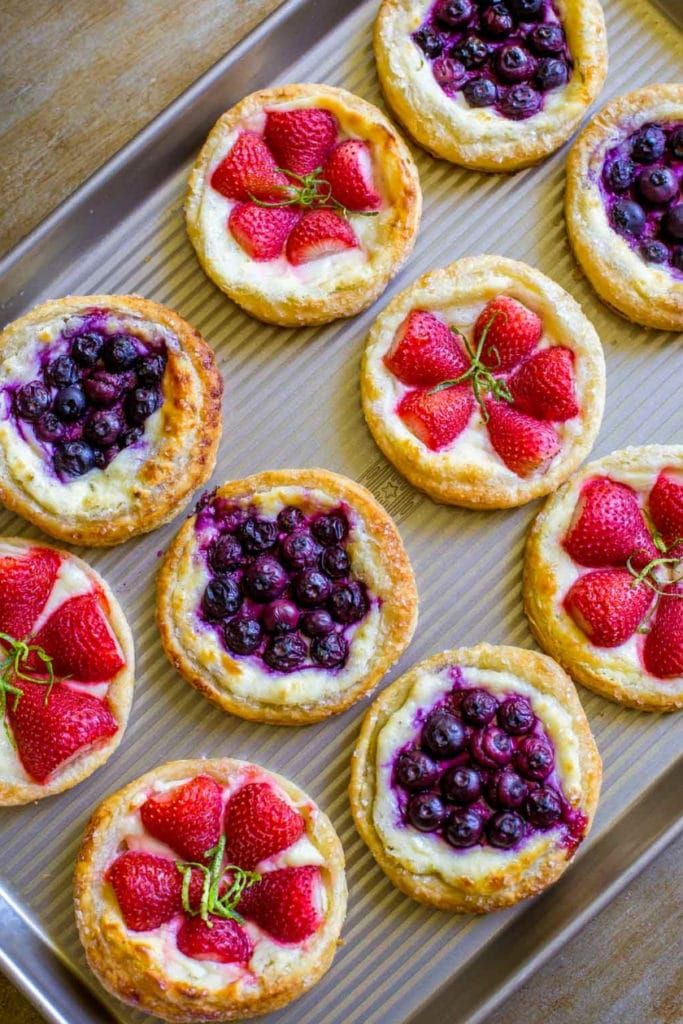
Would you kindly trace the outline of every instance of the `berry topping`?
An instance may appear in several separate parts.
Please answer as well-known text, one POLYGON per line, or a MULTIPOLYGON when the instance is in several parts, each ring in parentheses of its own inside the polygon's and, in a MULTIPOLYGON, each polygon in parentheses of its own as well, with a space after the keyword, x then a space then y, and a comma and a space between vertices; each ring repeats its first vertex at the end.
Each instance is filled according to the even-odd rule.
POLYGON ((525 697, 519 696, 509 698, 499 705, 497 712, 497 719, 500 726, 508 733, 512 735, 522 735, 528 733, 533 727, 535 720, 535 716, 529 702, 525 697))
POLYGON ((204 861, 207 853, 215 847, 220 837, 222 804, 220 785, 208 775, 201 775, 170 790, 150 796, 140 808, 141 819, 148 832, 157 839, 167 844, 183 858, 192 861, 204 861))
POLYGON ((284 672, 292 672, 304 663, 307 653, 306 642, 297 634, 289 632, 272 637, 266 646, 263 657, 266 664, 277 671, 284 672))
POLYGON ((652 625, 645 639, 643 650, 643 661, 648 672, 657 677, 665 679, 683 675, 683 581, 666 585, 659 600, 652 625))
POLYGON ((470 742, 470 749, 472 756, 477 763, 485 767, 493 768, 503 766, 509 763, 513 755, 513 745, 509 735, 494 725, 481 732, 477 732, 472 735, 470 742))
POLYGON ((349 249, 358 247, 358 240, 352 227, 348 222, 336 213, 327 209, 315 209, 304 214, 289 236, 287 243, 287 258, 295 266, 326 256, 334 255, 349 249))
POLYGON ((287 238, 300 216, 299 212, 289 207, 268 207, 249 202, 237 205, 232 209, 228 221, 228 229, 239 246, 255 261, 268 261, 276 259, 282 255, 287 238))
POLYGON ((132 368, 138 357, 138 351, 132 339, 125 336, 115 337, 106 342, 102 351, 102 355, 106 368, 113 372, 118 372, 132 368))
POLYGON ((76 384, 62 389, 56 395, 53 406, 54 412, 59 419, 66 423, 72 422, 80 418, 83 414, 87 405, 86 398, 82 388, 76 384))
POLYGON ((634 565, 640 569, 652 559, 657 557, 657 551, 648 532, 635 492, 630 487, 605 477, 589 479, 584 485, 567 533, 563 542, 565 549, 576 563, 590 567, 625 565, 630 557, 634 565))
POLYGON ((123 421, 119 413, 113 410, 97 410, 89 417, 85 427, 85 436, 91 444, 101 447, 109 447, 115 443, 123 428, 123 421))
POLYGON ((452 56, 462 63, 467 70, 471 70, 482 66, 487 60, 489 55, 489 51, 486 43, 476 36, 472 35, 465 38, 453 48, 452 56))
POLYGON ((225 810, 224 828, 227 839, 226 850, 229 862, 239 864, 244 870, 253 870, 258 863, 289 847, 304 834, 304 821, 300 814, 277 795, 268 783, 252 783, 244 786, 230 797, 225 810))
POLYGON ((156 389, 144 388, 136 388, 127 395, 125 405, 126 413, 130 421, 134 424, 141 424, 158 409, 161 404, 162 399, 159 393, 156 389))
POLYGON ((125 383, 123 378, 104 370, 100 370, 95 372, 84 381, 84 390, 89 401, 97 406, 109 407, 115 403, 123 394, 125 383))
POLYGON ((436 80, 445 90, 447 87, 456 88, 462 85, 467 80, 467 71, 463 64, 459 61, 450 57, 440 57, 435 62, 433 66, 433 73, 436 80))
POLYGON ((565 421, 579 414, 579 408, 576 398, 574 384, 574 355, 570 350, 560 346, 554 346, 534 353, 514 371, 508 382, 509 388, 517 410, 538 419, 556 421, 565 421))
POLYGON ((348 643, 344 636, 335 632, 329 632, 323 635, 315 637, 310 648, 311 656, 316 663, 327 669, 333 669, 344 664, 348 656, 348 643))
POLYGON ((505 464, 519 476, 525 477, 538 470, 543 470, 560 450, 560 443, 555 429, 548 424, 518 411, 501 401, 488 400, 485 405, 489 416, 488 427, 492 446, 505 464))
POLYGON ((562 806, 558 795, 552 788, 545 786, 532 791, 527 798, 525 808, 526 815, 531 824, 541 829, 549 829, 560 820, 562 813, 562 806))
POLYGON ((286 177, 278 168, 274 158, 262 138, 254 132, 241 132, 230 151, 213 172, 211 178, 211 186, 227 198, 245 202, 255 199, 264 202, 278 202, 287 196, 288 182, 286 177))
POLYGON ((272 521, 252 516, 247 519, 238 527, 237 534, 246 552, 252 555, 267 551, 277 543, 277 525, 272 521))
POLYGON ((463 808, 451 812, 444 833, 446 841, 455 848, 468 848, 480 842, 482 836, 484 823, 481 815, 475 808, 463 808))
POLYGON ((57 676, 85 682, 96 683, 111 680, 125 665, 118 645, 105 618, 98 598, 92 592, 69 598, 57 607, 38 631, 32 642, 43 649, 53 660, 54 671, 57 676))
POLYGON ((259 648, 262 637, 262 629, 259 622, 251 618, 234 618, 225 625, 224 632, 225 641, 229 649, 236 654, 245 655, 253 654, 259 648))
POLYGON ((314 568, 303 570, 296 579, 295 585, 296 597, 300 604, 305 607, 314 607, 325 603, 331 592, 331 584, 326 575, 314 568))
POLYGON ((296 529, 305 523, 305 515, 301 510, 295 506, 286 506, 278 512, 277 520, 277 524, 280 529, 286 533, 291 533, 296 529))
POLYGON ((468 370, 468 362, 454 332, 444 321, 430 313, 414 309, 409 315, 397 332, 395 341, 391 349, 384 357, 384 363, 401 382, 409 386, 429 387, 459 376, 468 370))
POLYGON ((636 171, 633 162, 627 157, 621 157, 616 159, 605 168, 604 175, 605 181, 612 190, 618 192, 622 192, 629 188, 635 179, 636 171))
POLYGON ((461 721, 456 717, 443 709, 437 708, 429 714, 422 731, 422 741, 432 755, 439 759, 450 758, 461 752, 465 748, 467 741, 467 733, 461 721))
POLYGON ((309 533, 302 530, 292 533, 283 540, 281 547, 282 557, 286 565, 292 569, 301 569, 316 565, 320 554, 320 547, 313 539, 309 533))
POLYGON ((539 93, 527 83, 521 83, 511 87, 501 102, 501 110, 509 119, 520 120, 533 116, 540 108, 542 104, 542 99, 539 93))
POLYGON ((211 916, 207 922, 200 917, 185 917, 177 933, 176 940, 177 947, 184 955, 197 960, 247 964, 251 958, 253 951, 253 944, 247 933, 235 920, 211 916))
POLYGON ((231 534, 223 534, 212 544, 209 556, 210 566, 216 573, 221 574, 233 571, 239 568, 244 563, 244 554, 239 540, 231 534))
POLYGON ((488 302, 477 319, 474 330, 474 341, 477 346, 486 330, 485 340, 480 360, 491 370, 502 371, 512 369, 533 350, 541 338, 543 327, 540 317, 514 298, 502 295, 488 302))
POLYGON ((321 566, 325 573, 333 579, 341 579, 349 574, 350 566, 350 560, 348 555, 342 547, 335 545, 324 550, 321 559, 321 566))
POLYGON ((485 7, 481 15, 481 27, 488 35, 496 37, 506 36, 512 31, 514 24, 513 18, 509 10, 505 4, 497 2, 485 7))
POLYGON ((439 451, 450 446, 466 427, 474 409, 475 404, 471 388, 464 383, 436 392, 417 390, 406 393, 398 404, 397 413, 408 429, 427 447, 434 451, 439 451))
POLYGON ((565 85, 569 77, 569 69, 564 61, 556 58, 547 57, 541 59, 538 63, 536 70, 535 80, 538 87, 543 93, 565 85))
POLYGON ((547 740, 533 736, 526 736, 521 741, 515 752, 514 762, 518 772, 525 778, 538 782, 542 781, 548 777, 554 768, 554 753, 547 740))
POLYGON ((337 138, 338 126, 336 118, 327 110, 316 108, 287 110, 272 110, 267 113, 264 138, 279 167, 301 176, 309 174, 317 168, 323 166, 337 138))
POLYGON ((671 170, 665 167, 646 167, 641 172, 638 178, 637 185, 641 196, 646 202, 657 205, 667 203, 678 194, 679 188, 677 178, 671 170))
POLYGON ((61 389, 73 384, 79 379, 80 375, 78 368, 72 358, 66 355, 59 355, 49 362, 44 372, 44 376, 47 383, 54 387, 61 389))
POLYGON ((543 14, 544 0, 509 0, 514 14, 521 22, 533 21, 543 14))
POLYGON ((397 782, 406 789, 411 791, 429 788, 439 780, 440 768, 427 754, 420 750, 414 749, 401 753, 396 761, 395 772, 397 782))
POLYGON ((38 420, 35 427, 37 435, 43 440, 49 442, 56 442, 60 441, 64 438, 66 431, 65 425, 53 412, 45 412, 38 420))
POLYGON ((167 362, 166 357, 159 354, 153 354, 139 359, 136 368, 138 383, 149 388, 159 384, 163 378, 167 362))
POLYGON ((673 473, 665 469, 659 475, 649 495, 649 511, 655 526, 668 546, 676 544, 683 539, 683 478, 676 478, 673 473))
POLYGON ((73 340, 72 351, 72 356, 78 365, 85 368, 90 368, 96 364, 101 355, 104 343, 102 335, 92 332, 87 332, 75 336, 73 340))
POLYGON ((17 416, 28 421, 35 421, 45 413, 50 405, 50 394, 44 385, 36 380, 22 386, 16 393, 14 401, 14 406, 17 416))
POLYGON ((427 57, 436 58, 442 53, 443 47, 442 43, 438 35, 431 29, 427 27, 423 27, 416 32, 413 37, 416 44, 419 48, 427 57))
POLYGON ((646 262, 656 264, 664 264, 668 261, 669 252, 665 244, 655 240, 646 242, 640 247, 640 251, 641 255, 646 262))
POLYGON ((429 792, 419 792, 410 798, 407 809, 407 815, 410 822, 418 831, 429 832, 438 829, 445 819, 447 812, 444 803, 437 794, 429 792))
POLYGON ((537 26, 532 29, 527 38, 529 45, 534 52, 540 55, 551 55, 563 52, 565 44, 564 32, 559 24, 543 24, 537 26))
POLYGON ((669 237, 678 241, 683 240, 683 203, 680 203, 670 208, 664 217, 662 222, 664 231, 669 237))
POLYGON ((366 597, 362 585, 353 579, 347 583, 336 585, 329 599, 329 610, 336 621, 345 625, 357 622, 366 614, 367 608, 366 597))
POLYGON ((463 89, 463 94, 467 102, 471 107, 478 108, 492 105, 497 100, 497 90, 495 84, 489 79, 482 77, 480 78, 473 78, 466 83, 463 89))
POLYGON ((440 0, 435 9, 435 16, 437 21, 448 28, 461 28, 467 25, 473 17, 474 11, 472 0, 440 0))
POLYGON ((320 637, 325 636, 334 630, 334 622, 328 611, 321 609, 317 609, 312 611, 308 611, 303 614, 300 621, 302 633, 310 637, 320 637))
POLYGON ((454 766, 446 771, 441 780, 441 789, 446 800, 462 804, 468 804, 477 800, 481 792, 481 777, 478 771, 472 767, 460 766, 454 766))
POLYGON ((212 621, 218 621, 226 616, 235 614, 241 606, 243 598, 239 584, 232 578, 218 578, 210 581, 205 589, 202 600, 202 608, 206 618, 212 621))
POLYGON ((318 516, 313 522, 311 526, 311 531, 314 537, 322 544, 326 546, 338 545, 346 536, 348 532, 348 522, 345 516, 339 513, 332 513, 318 516))
POLYGON ((35 547, 18 557, 0 557, 0 631, 17 639, 23 639, 27 637, 46 604, 57 578, 62 560, 60 555, 52 549, 35 547))
POLYGON ((323 172, 323 176, 330 186, 332 197, 346 209, 352 211, 374 211, 380 208, 382 200, 374 185, 372 158, 370 150, 366 143, 356 139, 348 139, 337 146, 331 154, 323 172))
POLYGON ((265 629, 270 633, 279 633, 288 632, 296 629, 300 618, 300 612, 296 605, 288 600, 276 600, 267 606, 264 610, 262 621, 265 629))
POLYGON ((618 647, 632 636, 652 603, 653 592, 645 583, 636 583, 631 573, 624 569, 605 569, 594 571, 580 576, 571 587, 565 598, 565 609, 594 645, 601 647, 618 647))
POLYGON ((500 811, 487 821, 486 829, 489 842, 494 846, 503 849, 508 849, 514 846, 522 839, 525 829, 524 820, 519 814, 513 811, 500 811))
POLYGON ((660 159, 663 155, 666 143, 666 138, 662 129, 655 125, 649 125, 642 128, 635 136, 632 147, 632 154, 635 160, 641 163, 652 163, 660 159))
POLYGON ((322 919, 319 894, 322 882, 319 867, 311 865, 296 867, 289 867, 268 872, 244 893, 239 905, 240 912, 246 919, 251 920, 278 941, 284 943, 299 943, 310 937, 320 926, 322 919))
POLYGON ((468 723, 478 726, 487 725, 493 718, 496 713, 497 703, 493 695, 482 689, 472 689, 465 693, 460 704, 460 709, 462 716, 468 723))
POLYGON ((495 773, 492 777, 488 787, 488 795, 491 802, 494 806, 507 809, 515 809, 520 807, 523 803, 528 791, 528 786, 520 776, 511 769, 507 768, 495 773))
POLYGON ((253 600, 259 603, 267 603, 281 596, 287 585, 288 579, 284 569, 276 559, 268 555, 260 557, 246 569, 243 579, 243 584, 246 592, 253 600))
POLYGON ((95 467, 95 457, 94 452, 90 445, 80 440, 64 443, 54 453, 54 469, 63 480, 83 475, 95 467))
MULTIPOLYGON (((496 67, 501 78, 507 82, 521 82, 531 77, 535 69, 535 63, 532 57, 522 46, 511 44, 502 47, 498 52, 496 58, 496 67)), ((544 60, 539 63, 539 77, 541 72, 541 66, 549 61, 544 60)), ((564 70, 564 64, 560 62, 552 62, 559 63, 564 70)))
POLYGON ((635 201, 628 199, 619 199, 613 206, 611 214, 613 226, 618 233, 634 237, 640 237, 644 230, 646 222, 646 216, 642 207, 635 201))
POLYGON ((148 931, 157 928, 172 918, 182 910, 181 891, 182 879, 174 861, 169 858, 142 851, 129 850, 119 855, 106 871, 105 878, 112 886, 126 927, 133 931, 148 931))

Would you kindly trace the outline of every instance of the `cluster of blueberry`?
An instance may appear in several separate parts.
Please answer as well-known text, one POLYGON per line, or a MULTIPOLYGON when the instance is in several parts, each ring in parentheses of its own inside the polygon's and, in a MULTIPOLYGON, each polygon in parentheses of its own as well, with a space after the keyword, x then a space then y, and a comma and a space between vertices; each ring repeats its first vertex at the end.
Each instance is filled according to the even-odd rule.
POLYGON ((538 112, 543 102, 543 94, 566 84, 571 74, 572 64, 562 26, 550 0, 510 0, 506 3, 483 0, 438 0, 412 38, 431 63, 435 79, 449 96, 461 91, 470 107, 493 107, 505 117, 517 120, 525 119, 538 112))

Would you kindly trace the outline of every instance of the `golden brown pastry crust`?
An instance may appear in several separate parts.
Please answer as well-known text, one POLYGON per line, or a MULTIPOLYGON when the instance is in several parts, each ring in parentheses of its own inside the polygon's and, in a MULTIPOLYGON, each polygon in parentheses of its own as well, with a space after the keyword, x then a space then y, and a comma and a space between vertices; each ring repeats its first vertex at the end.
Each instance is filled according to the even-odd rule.
POLYGON ((422 197, 417 169, 409 150, 391 122, 373 105, 346 90, 321 84, 306 83, 280 86, 252 93, 229 110, 216 122, 196 160, 189 179, 185 210, 187 230, 203 269, 219 288, 251 315, 265 322, 283 326, 317 325, 357 314, 371 304, 381 293, 412 251, 420 221, 422 197), (208 250, 201 226, 200 214, 207 170, 228 133, 268 105, 300 101, 305 98, 310 105, 331 111, 338 119, 342 129, 369 142, 378 153, 376 162, 382 168, 383 190, 391 209, 391 217, 383 226, 361 281, 340 282, 318 295, 270 295, 255 281, 240 285, 223 272, 208 250))
POLYGON ((553 280, 526 264, 493 254, 462 258, 442 269, 429 271, 393 299, 374 322, 364 350, 361 367, 361 393, 363 409, 371 433, 383 453, 412 484, 438 502, 479 509, 515 507, 555 490, 580 464, 592 448, 602 420, 605 397, 605 373, 604 354, 597 333, 577 302, 553 280), (571 349, 576 357, 575 368, 580 409, 576 434, 570 437, 547 471, 523 478, 506 471, 496 479, 488 466, 474 461, 449 464, 451 453, 457 454, 458 440, 444 452, 432 452, 407 430, 397 431, 398 417, 382 408, 385 372, 379 360, 392 346, 396 329, 413 308, 438 312, 452 306, 484 303, 502 293, 516 298, 537 312, 556 342, 571 349))
POLYGON ((291 725, 310 724, 343 711, 372 690, 403 652, 411 640, 417 622, 418 596, 411 564, 393 520, 367 489, 345 477, 320 468, 268 471, 226 484, 215 491, 217 498, 238 499, 275 488, 290 486, 322 491, 336 500, 344 501, 359 514, 388 579, 382 592, 381 629, 371 658, 362 676, 332 697, 314 702, 279 704, 242 697, 230 690, 230 678, 249 674, 244 661, 232 657, 227 651, 221 651, 218 661, 209 666, 202 664, 194 645, 194 632, 181 613, 182 591, 178 580, 181 563, 195 545, 195 515, 187 520, 168 549, 158 577, 157 590, 157 619, 163 647, 169 659, 188 682, 225 711, 252 720, 291 725))
POLYGON ((568 587, 562 588, 556 572, 557 549, 568 527, 583 483, 592 476, 603 473, 626 483, 634 483, 640 478, 654 482, 659 471, 667 466, 683 470, 683 446, 650 445, 624 449, 587 464, 548 499, 532 526, 527 539, 524 567, 524 607, 533 633, 541 647, 561 664, 575 681, 606 698, 629 707, 646 711, 673 711, 683 707, 683 677, 677 680, 660 680, 628 662, 613 649, 595 647, 564 610, 560 602, 568 587))
POLYGON ((286 983, 263 981, 256 992, 240 993, 236 982, 213 990, 168 978, 141 944, 132 941, 122 920, 102 920, 103 900, 101 878, 115 851, 117 826, 136 795, 155 782, 179 780, 198 774, 208 774, 222 785, 237 771, 247 766, 246 762, 224 758, 210 760, 196 759, 171 762, 154 769, 108 797, 95 811, 87 826, 76 864, 74 893, 76 921, 89 966, 106 989, 124 1002, 170 1022, 230 1021, 254 1017, 278 1009, 306 992, 326 973, 335 954, 345 916, 347 895, 343 849, 333 826, 325 814, 293 783, 281 776, 253 765, 259 776, 269 778, 293 800, 307 805, 297 808, 305 820, 307 837, 324 857, 323 879, 327 896, 327 912, 316 941, 318 952, 313 962, 305 961, 286 983))
POLYGON ((120 726, 116 734, 94 749, 75 757, 46 784, 39 784, 31 781, 3 780, 0 776, 0 807, 24 804, 68 790, 89 776, 109 759, 122 740, 132 703, 135 671, 133 638, 126 618, 116 598, 106 582, 92 567, 75 555, 42 542, 16 537, 1 537, 2 544, 11 544, 21 550, 28 550, 36 547, 47 548, 58 551, 62 557, 73 562, 94 582, 104 595, 108 604, 107 619, 116 637, 126 664, 108 686, 107 703, 120 726))
POLYGON ((511 857, 509 870, 487 877, 485 888, 466 878, 462 878, 462 886, 448 885, 438 874, 420 875, 407 869, 385 849, 373 822, 373 807, 376 786, 375 755, 378 734, 391 715, 403 705, 420 671, 438 671, 451 665, 470 666, 501 671, 510 671, 530 684, 541 693, 552 694, 571 717, 573 730, 579 744, 582 798, 579 806, 588 819, 587 832, 591 826, 597 805, 602 777, 602 763, 583 709, 571 681, 557 664, 544 655, 514 647, 480 644, 471 648, 457 648, 438 654, 419 663, 384 690, 371 706, 365 717, 352 759, 350 790, 351 808, 357 828, 381 868, 396 887, 411 897, 438 909, 456 912, 485 913, 511 905, 543 890, 561 876, 574 852, 555 843, 539 859, 527 863, 522 852, 511 857))
POLYGON ((575 256, 583 271, 603 302, 626 318, 644 326, 669 331, 683 331, 683 282, 675 279, 664 269, 645 263, 611 227, 604 209, 598 185, 605 153, 623 137, 648 121, 683 120, 683 84, 660 84, 645 87, 612 100, 588 123, 576 140, 568 157, 565 205, 567 230, 575 256))
POLYGON ((209 478, 213 470, 222 429, 221 408, 223 385, 212 351, 199 332, 172 310, 152 301, 133 295, 101 295, 69 296, 43 303, 21 318, 8 325, 0 335, 0 360, 11 354, 24 331, 54 318, 74 314, 92 307, 101 307, 145 320, 165 328, 177 337, 181 351, 169 350, 167 367, 164 377, 163 438, 157 450, 142 466, 128 503, 113 516, 109 508, 103 512, 93 509, 72 515, 61 515, 47 509, 12 478, 1 445, 0 450, 0 502, 57 539, 74 544, 96 547, 116 545, 136 535, 153 530, 174 517, 191 497, 192 492, 209 478))
POLYGON ((389 106, 413 138, 433 155, 474 170, 490 172, 512 172, 536 163, 554 151, 570 136, 601 89, 607 72, 608 53, 604 17, 599 0, 557 0, 556 6, 561 14, 574 65, 573 74, 558 103, 526 120, 516 121, 504 118, 492 111, 459 106, 433 83, 422 82, 417 74, 422 68, 421 55, 410 39, 410 34, 418 28, 431 4, 421 0, 382 0, 374 28, 374 51, 380 83, 389 106))

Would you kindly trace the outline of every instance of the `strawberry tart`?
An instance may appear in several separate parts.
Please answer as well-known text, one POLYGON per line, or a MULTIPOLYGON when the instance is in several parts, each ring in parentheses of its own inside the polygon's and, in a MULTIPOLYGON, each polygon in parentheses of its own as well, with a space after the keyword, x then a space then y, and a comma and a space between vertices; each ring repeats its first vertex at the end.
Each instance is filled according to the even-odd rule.
POLYGON ((411 252, 418 227, 422 202, 418 174, 410 152, 390 121, 375 107, 343 89, 312 83, 276 87, 249 95, 220 118, 212 130, 192 170, 185 210, 189 235, 205 272, 227 295, 255 317, 274 324, 291 326, 319 324, 359 313, 377 298, 411 252))
POLYGON ((314 802, 293 783, 254 764, 226 759, 176 761, 152 770, 104 800, 91 818, 78 857, 75 880, 75 905, 78 928, 90 967, 108 990, 128 1004, 168 1021, 189 1022, 244 1019, 278 1009, 303 994, 321 978, 332 962, 345 916, 347 896, 342 846, 331 823, 314 802))
POLYGON ((683 707, 683 446, 654 445, 620 450, 587 465, 550 498, 532 526, 527 545, 524 578, 524 604, 533 631, 541 647, 560 662, 577 682, 612 700, 641 710, 670 711, 683 707))
POLYGON ((369 491, 346 478, 321 469, 269 471, 224 485, 203 498, 170 547, 159 575, 157 611, 162 643, 169 658, 188 682, 226 711, 250 719, 288 724, 307 724, 342 711, 371 691, 409 644, 417 621, 417 593, 412 569, 395 524, 369 491))
POLYGON ((393 299, 373 325, 362 359, 361 386, 364 414, 375 440, 389 460, 414 485, 438 501, 474 508, 514 507, 553 490, 571 474, 590 451, 600 426, 605 394, 604 358, 599 338, 577 303, 560 286, 530 266, 501 257, 489 255, 461 259, 442 270, 430 271, 393 299))
POLYGON ((603 765, 572 681, 552 659, 532 651, 482 644, 448 651, 421 662, 382 692, 366 715, 352 761, 350 796, 356 826, 381 868, 399 889, 416 899, 445 911, 483 913, 509 906, 544 889, 561 875, 590 829, 600 790, 603 765))
POLYGON ((0 539, 0 770, 0 806, 23 804, 67 790, 84 779, 107 761, 122 739, 132 701, 134 677, 133 639, 123 612, 102 577, 77 556, 21 538, 5 537, 0 539))
POLYGON ((0 501, 54 537, 71 543, 92 546, 114 545, 155 528, 175 516, 213 470, 222 427, 221 418, 222 381, 212 351, 198 332, 172 310, 136 296, 95 295, 82 297, 72 296, 44 303, 0 332, 0 501))

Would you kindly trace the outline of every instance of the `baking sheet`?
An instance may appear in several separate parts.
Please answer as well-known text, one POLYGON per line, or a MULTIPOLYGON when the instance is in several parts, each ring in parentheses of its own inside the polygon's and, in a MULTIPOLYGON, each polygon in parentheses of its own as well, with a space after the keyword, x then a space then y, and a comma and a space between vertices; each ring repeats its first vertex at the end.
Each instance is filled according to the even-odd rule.
MULTIPOLYGON (((425 197, 424 216, 414 255, 373 309, 353 320, 320 329, 270 329, 244 315, 210 284, 199 268, 183 228, 180 204, 189 161, 216 116, 250 90, 277 82, 315 80, 344 86, 381 105, 369 38, 376 1, 290 0, 107 165, 0 265, 0 319, 5 323, 44 298, 73 293, 136 291, 178 309, 214 346, 225 379, 224 432, 214 484, 266 468, 323 465, 366 483, 396 518, 416 570, 422 616, 413 642, 389 680, 415 661, 445 647, 482 641, 533 645, 521 608, 521 558, 524 536, 539 503, 514 511, 480 513, 437 506, 404 483, 377 451, 363 423, 358 394, 358 363, 367 329, 392 295, 424 271, 468 254, 495 252, 526 260, 555 278, 581 302, 605 344, 608 369, 608 406, 594 457, 628 444, 683 441, 681 338, 631 327, 600 304, 571 260, 561 215, 566 147, 540 166, 507 178, 478 175, 435 160, 415 148, 425 197)), ((182 681, 163 658, 154 622, 154 580, 159 558, 181 521, 111 551, 77 550, 108 578, 133 625, 137 651, 137 689, 131 721, 121 748, 106 766, 75 790, 27 808, 3 810, 0 838, 0 963, 51 1020, 59 1023, 146 1020, 103 994, 88 972, 76 937, 70 890, 74 858, 84 823, 102 796, 164 760, 196 755, 245 757, 293 777, 332 817, 347 851, 350 900, 343 945, 327 977, 303 999, 269 1018, 278 1024, 398 1024, 424 1019, 473 1024, 632 876, 680 828, 680 787, 673 778, 683 732, 682 717, 637 714, 580 691, 606 766, 602 800, 592 835, 561 883, 535 901, 482 919, 433 912, 401 895, 380 872, 353 828, 346 795, 350 754, 367 701, 317 727, 289 729, 244 722, 222 714, 182 681)), ((682 38, 646 0, 605 0, 612 68, 601 101, 646 82, 680 80, 683 62, 682 38)), ((0 532, 39 537, 39 532, 9 513, 0 513, 0 532)))

